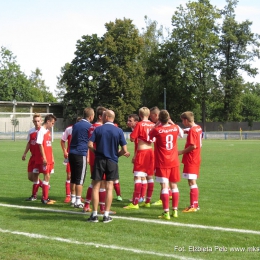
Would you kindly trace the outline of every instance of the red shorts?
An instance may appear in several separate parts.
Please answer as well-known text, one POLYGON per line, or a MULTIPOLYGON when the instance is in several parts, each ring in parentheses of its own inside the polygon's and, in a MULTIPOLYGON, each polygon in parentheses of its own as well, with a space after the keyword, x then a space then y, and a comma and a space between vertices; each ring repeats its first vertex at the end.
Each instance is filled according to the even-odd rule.
POLYGON ((174 182, 175 183, 180 181, 181 180, 180 175, 180 170, 179 166, 175 166, 177 167, 169 168, 156 168, 155 177, 156 175, 156 181, 162 183, 166 181, 166 180, 170 182, 174 182))
POLYGON ((28 173, 29 173, 33 172, 35 161, 34 162, 34 157, 31 156, 28 162, 28 165, 27 169, 28 173))
POLYGON ((200 165, 189 165, 185 164, 187 165, 184 164, 183 171, 183 173, 188 174, 196 174, 197 176, 198 178, 199 176, 200 165))
POLYGON ((34 173, 38 173, 49 174, 54 172, 54 164, 52 163, 53 164, 48 164, 45 166, 44 166, 41 164, 35 164, 34 167, 33 171, 34 173))
POLYGON ((143 173, 147 175, 148 176, 153 176, 154 174, 154 153, 153 149, 147 149, 143 150, 137 150, 137 151, 134 163, 134 172, 135 176, 138 176, 138 173, 142 174, 143 173))

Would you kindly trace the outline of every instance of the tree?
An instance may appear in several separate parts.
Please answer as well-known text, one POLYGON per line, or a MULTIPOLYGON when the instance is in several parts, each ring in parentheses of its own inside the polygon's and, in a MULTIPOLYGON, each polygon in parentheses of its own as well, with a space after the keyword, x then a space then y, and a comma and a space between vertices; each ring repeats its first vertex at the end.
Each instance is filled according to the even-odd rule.
POLYGON ((163 87, 160 83, 161 76, 156 70, 158 64, 156 64, 155 60, 160 48, 160 44, 164 41, 163 31, 163 27, 161 25, 158 29, 158 22, 150 20, 146 15, 145 17, 146 28, 142 28, 142 32, 140 36, 142 37, 144 43, 141 52, 140 61, 145 73, 144 76, 142 96, 142 105, 150 108, 154 106, 163 107, 163 87))
POLYGON ((244 121, 248 122, 248 126, 252 127, 253 126, 253 122, 259 121, 260 119, 260 96, 257 95, 252 93, 247 93, 242 96, 242 111, 243 121, 244 121))
POLYGON ((98 90, 103 94, 99 96, 99 102, 106 107, 109 107, 115 111, 116 115, 116 119, 120 126, 125 127, 126 125, 126 115, 135 111, 139 108, 141 101, 141 96, 143 88, 143 69, 140 62, 140 53, 143 45, 143 41, 139 34, 138 29, 132 24, 132 20, 123 18, 123 20, 117 18, 115 22, 110 22, 105 24, 107 31, 103 36, 102 47, 104 51, 104 55, 103 59, 104 62, 103 78, 98 90))
POLYGON ((7 101, 17 100, 18 101, 31 101, 33 98, 33 94, 30 88, 30 83, 25 74, 20 70, 20 66, 16 63, 16 58, 13 53, 4 47, 1 47, 0 58, 0 100, 7 101))
POLYGON ((239 23, 235 20, 235 8, 238 2, 237 0, 227 0, 227 4, 222 11, 224 18, 221 30, 219 49, 218 53, 220 61, 219 63, 220 77, 220 88, 222 91, 224 96, 222 113, 223 117, 223 121, 235 121, 240 119, 242 104, 243 83, 244 83, 243 79, 241 75, 241 71, 247 72, 249 76, 255 76, 257 73, 257 69, 252 67, 250 63, 255 58, 259 58, 259 35, 252 33, 250 27, 253 23, 247 20, 243 22, 239 23))
POLYGON ((4 47, 1 47, 0 58, 0 100, 7 101, 15 100, 29 102, 33 101, 38 102, 55 102, 56 100, 45 85, 44 80, 40 79, 42 75, 40 69, 37 68, 35 72, 33 72, 31 77, 29 78, 20 70, 20 66, 16 63, 16 58, 11 51, 4 47))
POLYGON ((30 76, 29 79, 34 89, 33 90, 35 93, 38 102, 56 102, 57 100, 49 90, 49 86, 48 88, 45 84, 45 82, 42 78, 42 73, 40 69, 36 67, 35 71, 32 71, 30 76))
POLYGON ((101 39, 96 34, 90 35, 82 36, 81 40, 77 41, 75 57, 70 64, 68 63, 63 67, 61 72, 62 74, 58 83, 65 88, 64 92, 65 92, 63 101, 64 107, 64 114, 65 118, 72 120, 78 116, 82 116, 83 109, 86 107, 89 107, 93 105, 95 99, 98 99, 97 94, 99 86, 102 76, 102 63, 100 59, 103 57, 101 46, 101 39))
POLYGON ((140 104, 140 98, 142 90, 142 83, 143 71, 139 61, 138 62, 142 45, 142 41, 138 31, 129 19, 122 20, 118 19, 114 22, 106 23, 105 25, 107 32, 100 38, 95 35, 87 35, 77 42, 77 49, 75 53, 75 58, 65 70, 61 79, 61 83, 66 84, 66 93, 64 96, 64 103, 66 107, 66 116, 71 118, 81 111, 87 106, 95 107, 101 105, 114 110, 116 114, 116 119, 120 126, 125 126, 125 115, 131 113, 137 109, 140 104))
POLYGON ((69 68, 70 64, 68 63, 66 63, 61 69, 61 73, 57 78, 57 83, 55 93, 57 97, 57 99, 60 103, 61 102, 64 100, 65 93, 66 95, 66 90, 68 87, 66 83, 62 81, 62 77, 63 77, 65 71, 69 68))
POLYGON ((173 30, 171 39, 179 44, 177 47, 179 52, 180 60, 177 66, 181 74, 181 78, 180 82, 186 84, 182 86, 191 92, 191 98, 195 99, 197 104, 200 104, 202 115, 203 128, 206 132, 205 126, 206 116, 206 106, 210 96, 210 91, 215 80, 216 69, 216 55, 215 55, 218 43, 218 28, 216 20, 220 18, 220 14, 216 7, 213 7, 208 0, 200 0, 197 2, 188 2, 186 10, 181 6, 175 13, 172 18, 173 30))

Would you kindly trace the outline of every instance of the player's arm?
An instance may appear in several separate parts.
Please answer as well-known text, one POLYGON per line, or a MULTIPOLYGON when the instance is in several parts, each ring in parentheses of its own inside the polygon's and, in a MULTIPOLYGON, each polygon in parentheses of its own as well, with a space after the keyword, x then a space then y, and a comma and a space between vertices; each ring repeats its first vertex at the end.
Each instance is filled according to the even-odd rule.
POLYGON ((68 157, 68 153, 66 147, 66 141, 65 141, 61 139, 60 143, 61 145, 62 150, 64 155, 64 158, 67 159, 68 157))
POLYGON ((26 159, 26 155, 29 150, 30 146, 30 145, 29 141, 26 146, 25 150, 22 157, 22 160, 25 160, 26 159))
POLYGON ((179 131, 178 136, 181 138, 185 137, 184 136, 184 132, 182 128, 178 126, 179 131))
POLYGON ((188 153, 192 151, 197 148, 196 145, 190 145, 190 146, 186 148, 183 150, 178 151, 178 155, 180 155, 188 153))
POLYGON ((128 158, 130 155, 130 154, 127 149, 127 145, 123 145, 121 148, 121 149, 118 153, 118 157, 123 156, 123 155, 128 158))
POLYGON ((47 162, 45 153, 44 148, 42 144, 38 144, 39 146, 40 152, 42 156, 43 160, 43 165, 47 165, 47 162))
POLYGON ((94 144, 91 140, 90 142, 89 140, 88 145, 89 150, 93 152, 94 154, 95 152, 96 151, 94 147, 94 144))
POLYGON ((134 142, 137 137, 138 139, 139 131, 139 125, 137 124, 134 129, 132 133, 130 135, 130 141, 133 142, 134 142))

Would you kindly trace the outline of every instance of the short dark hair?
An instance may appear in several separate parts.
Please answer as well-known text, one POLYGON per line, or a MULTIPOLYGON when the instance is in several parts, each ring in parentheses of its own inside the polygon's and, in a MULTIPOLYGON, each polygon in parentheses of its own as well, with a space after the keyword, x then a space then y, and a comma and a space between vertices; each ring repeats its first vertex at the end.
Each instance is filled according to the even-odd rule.
POLYGON ((103 112, 107 110, 106 108, 102 106, 98 106, 96 109, 96 115, 97 119, 98 117, 103 115, 103 112))
POLYGON ((89 116, 94 116, 94 110, 90 107, 88 107, 84 109, 83 114, 83 118, 85 119, 91 117, 89 116))
POLYGON ((139 121, 139 116, 136 114, 131 114, 127 117, 129 118, 133 118, 134 120, 135 121, 139 121))
POLYGON ((45 116, 44 123, 47 123, 48 120, 50 120, 54 119, 54 121, 58 121, 57 120, 56 116, 52 114, 49 114, 45 116))
POLYGON ((159 121, 163 124, 165 124, 169 121, 170 117, 170 116, 167 110, 161 110, 159 114, 159 121))
POLYGON ((153 106, 155 107, 150 108, 150 113, 155 114, 159 114, 160 110, 157 106, 153 106))
POLYGON ((194 122, 194 116, 193 112, 189 111, 185 111, 187 112, 183 112, 180 117, 182 119, 186 119, 190 122, 194 122))

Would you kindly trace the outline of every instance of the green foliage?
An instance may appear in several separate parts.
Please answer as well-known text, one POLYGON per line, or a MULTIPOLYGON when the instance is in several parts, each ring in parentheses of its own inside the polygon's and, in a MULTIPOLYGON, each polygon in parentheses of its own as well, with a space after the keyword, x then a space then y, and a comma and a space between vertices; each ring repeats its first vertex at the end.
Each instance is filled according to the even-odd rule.
POLYGON ((244 94, 242 100, 242 115, 244 119, 244 121, 248 122, 248 124, 251 128, 253 126, 253 122, 256 121, 258 121, 260 118, 260 96, 250 93, 246 93, 248 94, 244 94))
POLYGON ((64 70, 60 82, 65 85, 66 91, 64 97, 65 115, 70 118, 74 117, 87 106, 95 107, 101 105, 114 110, 116 114, 116 119, 120 126, 125 126, 125 115, 134 112, 140 104, 140 97, 142 89, 141 81, 143 76, 143 70, 138 61, 142 45, 142 39, 138 36, 138 31, 129 19, 120 20, 118 19, 114 22, 110 22, 105 25, 107 32, 101 38, 96 35, 87 35, 77 42, 77 49, 73 61, 64 70))
POLYGON ((49 86, 48 88, 45 84, 45 82, 42 78, 42 74, 40 69, 38 68, 36 68, 36 70, 32 72, 29 79, 33 87, 32 91, 37 98, 38 100, 36 101, 41 102, 54 102, 58 101, 56 99, 49 90, 49 86))
POLYGON ((55 102, 56 100, 53 96, 49 91, 48 87, 46 87, 44 81, 40 77, 42 75, 38 67, 35 72, 33 72, 31 77, 28 79, 26 75, 21 71, 20 66, 16 63, 16 58, 11 51, 4 47, 1 47, 0 56, 0 101, 9 101, 13 100, 29 102, 29 101, 42 102, 55 102))
POLYGON ((235 121, 239 119, 239 115, 241 111, 241 104, 243 92, 243 80, 240 75, 241 71, 248 73, 248 75, 253 76, 257 75, 257 69, 252 67, 250 63, 255 58, 260 58, 259 51, 260 44, 259 41, 259 35, 252 33, 250 29, 252 22, 247 20, 243 22, 239 23, 235 20, 235 8, 238 1, 234 0, 228 0, 226 5, 222 12, 224 20, 222 25, 220 39, 219 49, 218 53, 219 57, 220 85, 224 95, 223 103, 224 103, 222 115, 224 121, 235 121))
MULTIPOLYGON (((113 22, 105 23, 106 32, 101 38, 94 34, 84 36, 78 41, 74 60, 63 67, 58 82, 59 98, 63 100, 65 111, 65 117, 71 119, 82 113, 84 107, 89 106, 96 107, 100 104, 116 111, 116 119, 121 127, 124 127, 126 118, 129 113, 137 112, 140 106, 164 108, 165 104, 174 121, 179 121, 180 112, 191 110, 196 114, 196 121, 201 120, 204 130, 206 121, 241 121, 260 120, 253 105, 247 104, 246 110, 244 104, 248 96, 244 96, 251 86, 242 79, 242 72, 254 77, 259 71, 250 64, 256 58, 260 58, 259 51, 260 44, 258 35, 251 32, 251 22, 247 20, 240 23, 235 20, 235 10, 238 0, 227 0, 226 6, 221 10, 211 4, 209 0, 200 0, 198 1, 190 1, 184 6, 180 5, 172 16, 172 29, 164 38, 164 28, 156 22, 145 17, 146 26, 139 32, 129 19, 117 19, 113 22), (166 103, 164 100, 166 92, 166 103)), ((259 95, 256 89, 255 95, 259 95)))

